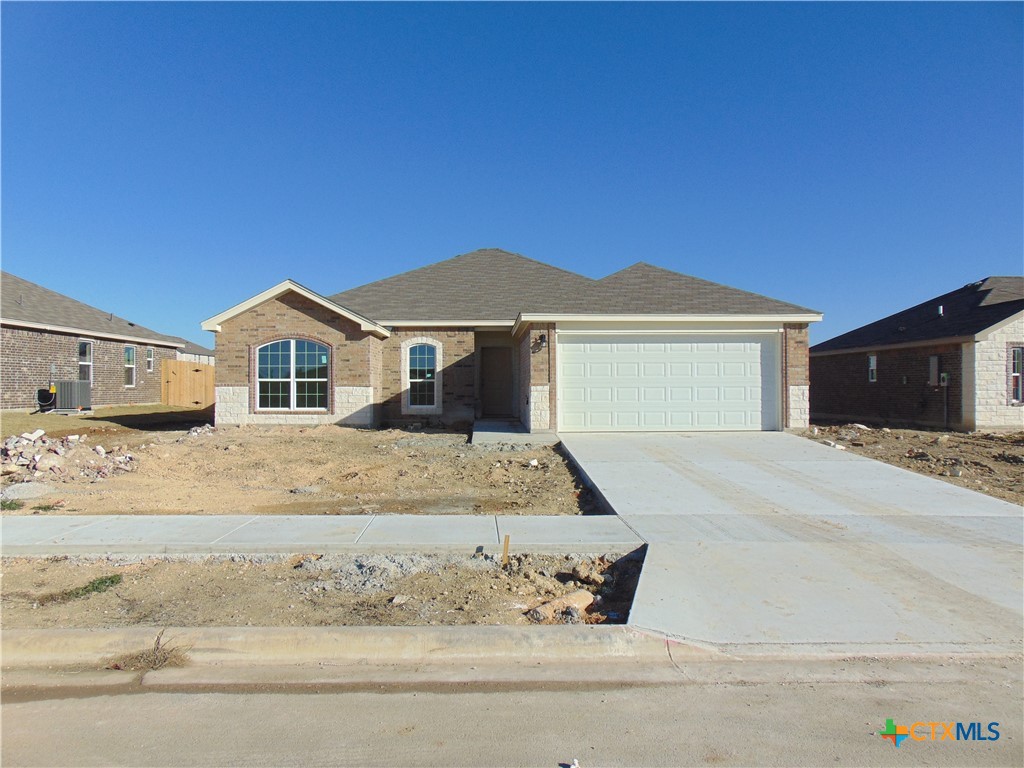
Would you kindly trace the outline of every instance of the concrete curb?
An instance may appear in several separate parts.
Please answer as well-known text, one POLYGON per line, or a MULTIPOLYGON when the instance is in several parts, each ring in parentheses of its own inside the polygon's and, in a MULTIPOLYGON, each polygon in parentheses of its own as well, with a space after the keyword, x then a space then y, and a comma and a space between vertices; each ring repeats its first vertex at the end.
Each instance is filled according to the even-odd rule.
MULTIPOLYGON (((583 625, 520 627, 484 626, 458 627, 340 627, 282 628, 252 627, 205 628, 167 627, 162 640, 167 645, 187 648, 190 662, 195 665, 233 664, 254 665, 282 665, 358 663, 369 664, 487 661, 595 661, 627 660, 664 663, 668 658, 668 640, 640 633, 628 627, 583 625)), ((3 668, 8 669, 94 665, 121 654, 150 649, 160 628, 133 627, 120 629, 4 630, 0 639, 3 668)), ((694 646, 673 644, 672 657, 712 658, 719 654, 694 646)))

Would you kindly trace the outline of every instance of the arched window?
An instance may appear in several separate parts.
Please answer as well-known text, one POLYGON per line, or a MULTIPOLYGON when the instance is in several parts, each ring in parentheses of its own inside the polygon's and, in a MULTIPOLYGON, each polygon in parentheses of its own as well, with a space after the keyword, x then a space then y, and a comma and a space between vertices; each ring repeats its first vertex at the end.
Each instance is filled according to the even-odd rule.
POLYGON ((300 339, 290 339, 273 342, 262 346, 257 350, 258 409, 293 410, 327 410, 329 406, 329 349, 324 345, 300 339))
POLYGON ((443 412, 441 379, 443 366, 441 342, 427 337, 418 337, 405 340, 402 344, 402 413, 409 415, 437 415, 443 412))

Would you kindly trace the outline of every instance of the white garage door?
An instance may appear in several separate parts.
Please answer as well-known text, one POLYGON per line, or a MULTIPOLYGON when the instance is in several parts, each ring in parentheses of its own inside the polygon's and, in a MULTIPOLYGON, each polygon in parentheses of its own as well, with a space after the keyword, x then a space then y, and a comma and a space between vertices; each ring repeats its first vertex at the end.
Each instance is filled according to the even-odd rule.
POLYGON ((559 429, 566 431, 607 431, 774 430, 779 428, 779 375, 778 334, 603 335, 562 333, 557 336, 559 429))

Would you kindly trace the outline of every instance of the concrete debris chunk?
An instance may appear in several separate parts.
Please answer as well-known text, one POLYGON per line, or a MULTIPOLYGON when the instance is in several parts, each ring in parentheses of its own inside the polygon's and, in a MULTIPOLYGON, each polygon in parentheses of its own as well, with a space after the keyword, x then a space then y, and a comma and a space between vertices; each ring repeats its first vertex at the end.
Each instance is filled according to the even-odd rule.
POLYGON ((864 431, 873 431, 870 427, 859 423, 855 423, 851 425, 854 428, 864 431))
POLYGON ((45 430, 39 429, 31 433, 25 433, 20 436, 32 443, 38 440, 45 434, 45 430))
POLYGON ((588 560, 584 560, 576 565, 573 569, 572 574, 575 579, 580 582, 596 586, 600 586, 604 583, 605 579, 593 562, 588 560))
POLYGON ((94 448, 94 452, 102 458, 106 456, 106 451, 101 445, 98 445, 94 448))
POLYGON ((578 590, 542 604, 528 611, 526 615, 531 620, 538 623, 547 622, 552 622, 559 618, 562 618, 567 609, 574 608, 581 614, 594 602, 594 596, 587 590, 578 590))

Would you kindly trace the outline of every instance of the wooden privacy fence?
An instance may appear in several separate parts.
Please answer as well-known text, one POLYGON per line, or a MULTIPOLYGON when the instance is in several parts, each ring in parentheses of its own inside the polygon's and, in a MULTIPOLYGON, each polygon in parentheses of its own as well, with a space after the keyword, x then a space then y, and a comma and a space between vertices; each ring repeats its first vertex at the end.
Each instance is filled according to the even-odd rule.
POLYGON ((215 370, 213 366, 186 361, 164 360, 162 366, 161 400, 164 405, 201 409, 214 405, 215 370))

